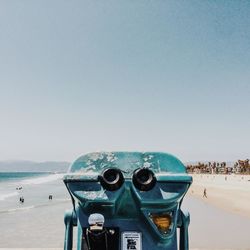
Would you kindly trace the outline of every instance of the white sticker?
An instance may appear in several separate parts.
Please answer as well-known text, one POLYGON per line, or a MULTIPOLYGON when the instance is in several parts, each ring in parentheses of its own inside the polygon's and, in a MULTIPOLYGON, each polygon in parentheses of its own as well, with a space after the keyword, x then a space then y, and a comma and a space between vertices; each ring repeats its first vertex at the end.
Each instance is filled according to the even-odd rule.
POLYGON ((123 232, 122 235, 122 250, 141 250, 142 248, 141 237, 141 233, 139 232, 131 232, 127 231, 129 232, 123 232))

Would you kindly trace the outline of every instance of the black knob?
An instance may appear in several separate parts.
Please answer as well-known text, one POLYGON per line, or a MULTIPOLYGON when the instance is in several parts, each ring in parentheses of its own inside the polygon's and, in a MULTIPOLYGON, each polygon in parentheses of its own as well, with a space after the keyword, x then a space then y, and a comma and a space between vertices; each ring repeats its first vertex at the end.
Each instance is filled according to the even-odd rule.
POLYGON ((124 182, 124 178, 122 173, 121 170, 120 170, 116 168, 107 168, 109 169, 105 169, 99 177, 100 182, 103 188, 109 191, 114 191, 118 189, 122 186, 124 182))
POLYGON ((148 191, 154 187, 156 183, 156 178, 152 170, 151 170, 147 168, 139 168, 134 171, 134 172, 132 180, 135 187, 140 190, 143 191, 148 191))

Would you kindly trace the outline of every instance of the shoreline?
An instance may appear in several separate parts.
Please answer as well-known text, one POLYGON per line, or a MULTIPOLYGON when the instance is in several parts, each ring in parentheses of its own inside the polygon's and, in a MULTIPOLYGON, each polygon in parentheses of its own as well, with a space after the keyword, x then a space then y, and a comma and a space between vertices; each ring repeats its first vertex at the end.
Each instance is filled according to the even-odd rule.
POLYGON ((188 194, 189 195, 199 199, 206 203, 208 203, 226 211, 250 218, 250 175, 228 175, 196 174, 192 174, 193 182, 189 189, 188 194), (207 194, 207 198, 203 197, 204 188, 206 188, 207 194))

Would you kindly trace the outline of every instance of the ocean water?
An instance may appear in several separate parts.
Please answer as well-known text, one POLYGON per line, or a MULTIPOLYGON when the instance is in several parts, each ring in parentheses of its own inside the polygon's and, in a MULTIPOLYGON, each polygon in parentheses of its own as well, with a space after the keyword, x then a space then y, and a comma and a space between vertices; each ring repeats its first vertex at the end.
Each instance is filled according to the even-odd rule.
POLYGON ((27 172, 20 172, 18 173, 0 173, 0 248, 20 248, 39 247, 46 249, 50 247, 56 247, 63 248, 64 236, 64 211, 72 208, 70 197, 62 180, 63 174, 27 172), (24 197, 24 203, 19 202, 20 197, 24 197), (49 195, 53 196, 53 200, 49 200, 49 195))
POLYGON ((48 205, 52 202, 48 199, 49 195, 53 195, 53 202, 60 202, 67 199, 68 195, 65 191, 66 190, 63 184, 62 178, 63 174, 59 174, 39 172, 0 172, 0 213, 5 213, 12 212, 20 210, 29 209, 39 206, 48 205), (20 197, 24 197, 24 203, 20 203, 20 197))
POLYGON ((18 180, 30 178, 35 177, 41 176, 45 176, 49 174, 50 173, 44 172, 0 172, 0 182, 4 182, 9 181, 13 182, 18 180))

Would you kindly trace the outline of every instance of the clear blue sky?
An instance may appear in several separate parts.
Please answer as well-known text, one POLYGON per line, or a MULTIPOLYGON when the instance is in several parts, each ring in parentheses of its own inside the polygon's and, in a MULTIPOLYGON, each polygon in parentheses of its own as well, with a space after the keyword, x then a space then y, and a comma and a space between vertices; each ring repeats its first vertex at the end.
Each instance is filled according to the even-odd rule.
POLYGON ((250 157, 250 1, 244 1, 116 1, 61 1, 6 0, 0 2, 0 160, 17 159, 24 159, 40 161, 51 160, 73 160, 82 153, 98 150, 114 150, 165 151, 177 155, 182 161, 199 160, 233 160, 250 157))

